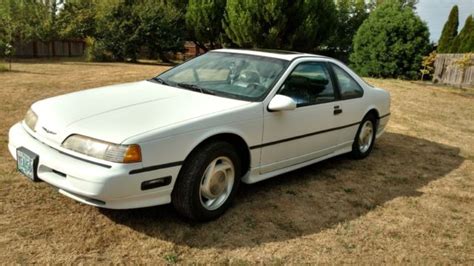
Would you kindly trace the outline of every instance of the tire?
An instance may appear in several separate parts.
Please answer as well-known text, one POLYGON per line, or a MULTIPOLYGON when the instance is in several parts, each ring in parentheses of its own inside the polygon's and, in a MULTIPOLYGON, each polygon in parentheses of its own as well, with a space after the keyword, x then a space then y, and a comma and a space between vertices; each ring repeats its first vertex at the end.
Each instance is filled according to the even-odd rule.
POLYGON ((351 155, 354 159, 362 159, 367 157, 371 152, 373 148, 375 141, 376 135, 377 121, 376 117, 372 114, 367 114, 364 118, 361 123, 358 130, 353 143, 351 155), (360 134, 366 134, 365 137, 360 134))
POLYGON ((188 156, 179 174, 172 193, 172 203, 177 212, 189 220, 200 222, 209 221, 217 218, 223 214, 230 206, 240 183, 241 175, 241 162, 240 158, 232 145, 226 142, 221 141, 217 141, 200 146, 188 156))

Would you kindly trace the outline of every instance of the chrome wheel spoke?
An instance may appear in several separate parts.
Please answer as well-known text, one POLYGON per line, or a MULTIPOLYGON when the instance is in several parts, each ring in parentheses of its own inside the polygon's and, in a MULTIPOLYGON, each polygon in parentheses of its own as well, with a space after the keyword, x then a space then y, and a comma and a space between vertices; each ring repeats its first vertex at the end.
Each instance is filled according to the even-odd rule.
POLYGON ((223 163, 219 165, 214 168, 214 172, 226 172, 232 169, 232 166, 226 163, 223 163))
POLYGON ((360 152, 364 153, 368 151, 370 148, 372 144, 374 136, 373 135, 374 130, 373 127, 373 123, 369 120, 363 124, 359 133, 359 148, 360 152))
POLYGON ((202 206, 209 210, 214 210, 218 208, 224 204, 229 196, 232 190, 233 185, 235 176, 234 171, 234 166, 232 162, 229 158, 225 157, 218 157, 209 164, 204 173, 201 180, 201 184, 199 193, 202 206))
POLYGON ((205 203, 206 206, 209 207, 210 207, 215 203, 216 199, 208 199, 205 203))
POLYGON ((214 173, 217 161, 218 160, 215 160, 211 162, 207 168, 204 175, 205 175, 205 180, 209 180, 212 176, 213 172, 214 173))

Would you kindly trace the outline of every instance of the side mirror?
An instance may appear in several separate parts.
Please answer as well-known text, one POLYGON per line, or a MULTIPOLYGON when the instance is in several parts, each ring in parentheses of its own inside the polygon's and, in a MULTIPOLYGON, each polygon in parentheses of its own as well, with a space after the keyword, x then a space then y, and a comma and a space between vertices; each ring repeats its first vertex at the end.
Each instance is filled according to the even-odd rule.
POLYGON ((286 96, 278 94, 273 97, 268 106, 269 111, 280 111, 295 110, 297 105, 295 101, 291 98, 287 96, 286 96))

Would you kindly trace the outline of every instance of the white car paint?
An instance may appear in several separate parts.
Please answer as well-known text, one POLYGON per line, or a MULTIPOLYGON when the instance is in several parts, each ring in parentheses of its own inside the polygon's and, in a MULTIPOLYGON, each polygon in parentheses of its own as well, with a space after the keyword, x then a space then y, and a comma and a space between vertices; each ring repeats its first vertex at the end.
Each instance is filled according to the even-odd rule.
POLYGON ((308 54, 284 54, 254 51, 222 49, 213 52, 227 52, 278 58, 289 61, 290 65, 262 102, 250 102, 220 97, 144 81, 92 89, 46 99, 32 104, 32 110, 39 116, 35 133, 21 121, 11 128, 9 134, 9 150, 16 159, 16 148, 25 147, 40 156, 38 177, 44 181, 55 186, 65 195, 84 203, 101 207, 119 209, 143 207, 169 203, 171 199, 170 195, 183 162, 193 149, 206 140, 220 134, 232 134, 243 139, 250 156, 249 169, 245 169, 246 175, 241 178, 245 183, 253 183, 350 151, 360 122, 370 110, 375 110, 379 115, 377 138, 382 134, 390 115, 390 97, 388 92, 368 85, 346 66, 332 59, 308 54), (365 90, 362 98, 315 105, 289 111, 271 112, 267 108, 286 78, 299 63, 308 61, 331 62, 341 67, 355 79, 365 90), (142 162, 130 164, 114 163, 94 158, 62 148, 61 143, 71 134, 78 134, 118 144, 139 144, 142 150, 142 162), (172 181, 169 185, 149 190, 140 190, 142 182, 156 178, 170 176, 172 181), (334 116, 333 111, 337 104, 343 111, 342 115, 334 116), (56 174, 63 173, 66 177, 56 174))
POLYGON ((204 116, 222 112, 250 104, 250 103, 221 97, 217 99, 213 96, 170 87, 146 81, 136 82, 77 92, 42 100, 33 104, 32 108, 37 114, 41 114, 37 126, 37 133, 57 143, 61 143, 65 138, 71 134, 93 135, 98 139, 106 140, 114 143, 123 143, 128 138, 153 130, 171 126, 204 116), (42 127, 59 134, 48 134, 42 127), (125 127, 123 121, 127 122, 125 127))

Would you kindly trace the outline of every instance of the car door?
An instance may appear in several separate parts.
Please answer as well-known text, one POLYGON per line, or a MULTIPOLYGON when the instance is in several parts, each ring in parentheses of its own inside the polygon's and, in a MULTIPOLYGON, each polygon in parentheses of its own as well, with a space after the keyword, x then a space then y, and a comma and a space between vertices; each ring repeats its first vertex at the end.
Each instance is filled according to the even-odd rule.
POLYGON ((366 109, 367 107, 363 100, 364 91, 361 85, 354 79, 350 73, 343 68, 345 66, 340 66, 334 63, 329 63, 340 98, 336 103, 340 112, 337 116, 335 116, 333 121, 335 127, 339 128, 338 133, 339 141, 340 145, 344 145, 351 146, 358 129, 360 122, 365 114, 366 109))
POLYGON ((317 61, 313 60, 299 62, 293 69, 277 93, 290 97, 298 104, 296 110, 273 112, 265 109, 264 116, 264 124, 260 173, 262 174, 314 159, 332 153, 337 145, 338 136, 329 130, 334 127, 333 118, 335 114, 334 103, 337 97, 334 85, 326 62, 317 61))

